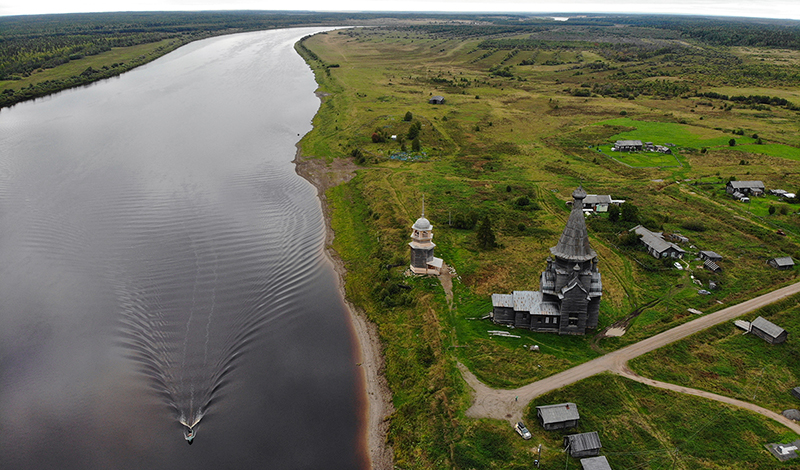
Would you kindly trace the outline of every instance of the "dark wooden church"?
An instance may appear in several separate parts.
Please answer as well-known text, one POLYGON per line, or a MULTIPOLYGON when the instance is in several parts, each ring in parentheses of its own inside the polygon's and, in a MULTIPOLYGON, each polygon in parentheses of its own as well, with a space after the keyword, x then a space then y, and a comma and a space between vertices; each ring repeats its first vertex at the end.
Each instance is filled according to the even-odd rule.
POLYGON ((597 327, 602 286, 601 277, 597 265, 597 254, 590 246, 583 211, 583 200, 587 193, 580 187, 572 193, 574 201, 566 226, 557 245, 550 249, 552 256, 547 258, 547 267, 541 275, 539 291, 516 291, 510 294, 492 294, 493 307, 492 318, 495 323, 511 325, 517 328, 527 328, 534 331, 553 332, 563 334, 584 335, 587 329, 593 329, 597 327))

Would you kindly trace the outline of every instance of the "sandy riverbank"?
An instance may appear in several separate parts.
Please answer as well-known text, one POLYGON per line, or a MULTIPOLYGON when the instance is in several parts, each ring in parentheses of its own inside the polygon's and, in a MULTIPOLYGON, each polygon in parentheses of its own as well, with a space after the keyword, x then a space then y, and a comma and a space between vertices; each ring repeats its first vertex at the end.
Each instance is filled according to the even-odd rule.
POLYGON ((326 252, 333 264, 337 274, 340 292, 348 309, 354 336, 358 344, 359 362, 365 387, 366 413, 365 419, 364 442, 371 470, 388 470, 393 468, 393 450, 387 443, 388 422, 386 418, 394 411, 391 392, 383 375, 384 363, 381 345, 376 325, 368 321, 363 313, 346 299, 344 287, 344 276, 346 272, 343 261, 334 250, 330 248, 334 235, 331 225, 331 216, 325 193, 329 188, 348 181, 355 175, 356 166, 348 159, 336 159, 329 166, 324 160, 303 158, 302 152, 299 146, 294 161, 298 174, 316 187, 322 206, 326 227, 326 252))

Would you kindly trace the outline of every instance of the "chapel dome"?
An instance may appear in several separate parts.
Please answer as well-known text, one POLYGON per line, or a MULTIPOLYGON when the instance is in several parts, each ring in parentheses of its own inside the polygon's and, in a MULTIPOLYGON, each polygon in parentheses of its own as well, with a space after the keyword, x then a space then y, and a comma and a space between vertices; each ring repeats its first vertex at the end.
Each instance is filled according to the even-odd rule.
POLYGON ((425 217, 421 217, 413 224, 412 228, 415 230, 422 230, 426 231, 432 229, 432 226, 430 222, 425 217))

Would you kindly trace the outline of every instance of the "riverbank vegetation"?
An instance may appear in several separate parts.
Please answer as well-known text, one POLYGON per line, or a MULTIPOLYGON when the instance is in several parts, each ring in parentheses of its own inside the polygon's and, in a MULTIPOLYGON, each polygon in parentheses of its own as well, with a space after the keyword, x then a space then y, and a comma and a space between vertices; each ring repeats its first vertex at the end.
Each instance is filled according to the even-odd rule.
MULTIPOLYGON (((607 18, 564 22, 541 19, 498 19, 473 26, 453 22, 332 31, 304 39, 298 49, 315 71, 324 99, 313 130, 301 141, 306 157, 351 159, 360 166, 354 179, 329 191, 336 248, 348 268, 346 293, 380 329, 396 411, 391 418, 390 440, 400 468, 529 468, 536 454, 504 423, 464 418, 470 397, 455 365, 459 360, 492 387, 515 387, 555 373, 693 319, 690 308, 708 313, 795 281, 797 271, 774 271, 765 261, 776 256, 800 257, 797 203, 769 195, 744 205, 730 198, 723 189, 729 180, 763 180, 768 188, 800 189, 798 109, 800 96, 795 25, 690 19, 686 20, 607 18), (569 194, 580 184, 593 194, 609 194, 631 208, 612 221, 606 213, 586 218, 592 245, 599 255, 604 289, 598 333, 613 325, 626 331, 622 337, 565 337, 514 330, 520 338, 490 338, 491 323, 480 319, 491 310, 490 293, 536 288, 551 246, 556 244, 569 212, 569 194), (451 302, 435 278, 405 277, 410 226, 420 214, 424 194, 426 217, 433 222, 437 255, 454 268, 451 302), (689 237, 681 269, 651 257, 627 231, 635 225, 689 237), (609 145, 619 138, 669 144, 673 155, 612 153, 609 145), (694 256, 701 249, 723 254, 722 273, 708 272, 694 256), (494 247, 482 246, 479 227, 488 216, 495 239, 494 247), (444 95, 445 104, 428 104, 429 98, 444 95)), ((611 417, 598 406, 589 422, 614 421, 598 428, 614 468, 712 468, 781 468, 763 448, 767 441, 787 437, 782 429, 746 413, 603 376, 554 393, 549 399, 591 403, 594 388, 608 387, 618 405, 611 417), (715 416, 704 427, 748 447, 746 460, 702 446, 671 418, 684 412, 678 423, 693 422, 691 416, 715 416), (649 422, 642 436, 632 436, 624 427, 637 420, 649 422), (663 407, 672 414, 648 421, 644 417, 663 407)), ((529 426, 553 455, 560 436, 543 435, 529 415, 529 426)), ((800 381, 796 369, 784 379, 800 381)))

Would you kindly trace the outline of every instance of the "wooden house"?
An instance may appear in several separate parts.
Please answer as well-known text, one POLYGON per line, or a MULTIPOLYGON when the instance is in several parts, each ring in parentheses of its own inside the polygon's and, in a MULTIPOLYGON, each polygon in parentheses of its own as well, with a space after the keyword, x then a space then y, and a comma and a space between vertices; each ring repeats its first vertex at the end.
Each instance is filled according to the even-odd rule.
POLYGON ((659 232, 653 232, 639 225, 629 230, 635 232, 640 238, 647 248, 649 254, 657 259, 666 258, 682 258, 686 251, 675 244, 664 239, 663 234, 659 232))
POLYGON ((583 470, 612 470, 610 464, 605 456, 599 456, 595 457, 584 458, 580 460, 581 465, 583 470))
POLYGON ((564 436, 564 443, 565 451, 568 451, 571 457, 576 458, 589 457, 598 456, 602 446, 597 431, 570 435, 564 436))
POLYGON ((760 316, 750 323, 750 332, 756 336, 757 336, 772 344, 777 344, 786 341, 788 334, 785 330, 760 316))
POLYGON ((799 400, 800 400, 800 386, 793 388, 790 392, 793 396, 799 400))
POLYGON ((770 259, 767 263, 774 268, 782 270, 787 270, 793 268, 794 264, 792 257, 780 257, 778 258, 770 259))
POLYGON ((764 194, 765 190, 765 184, 761 181, 729 181, 726 186, 726 192, 731 195, 737 192, 746 196, 760 196, 764 194))
POLYGON ((444 104, 445 100, 446 99, 442 96, 438 95, 430 98, 429 100, 429 104, 440 105, 444 104))
POLYGON ((577 427, 580 418, 577 407, 574 403, 563 403, 561 404, 537 406, 537 416, 543 428, 548 431, 577 427))
POLYGON ((621 151, 619 152, 628 151, 643 151, 644 145, 641 140, 617 140, 612 148, 612 151, 621 151))

